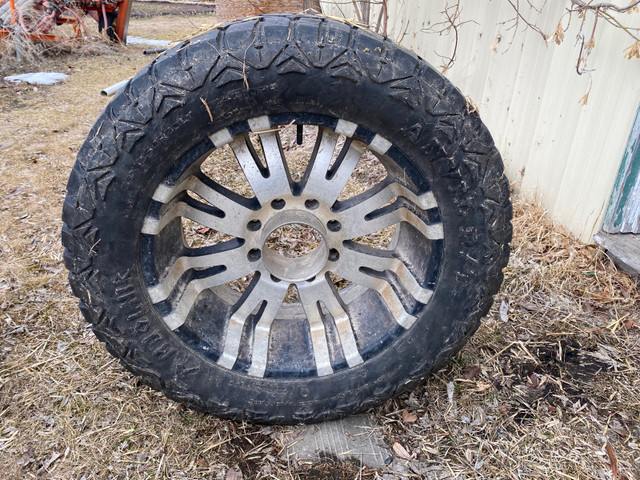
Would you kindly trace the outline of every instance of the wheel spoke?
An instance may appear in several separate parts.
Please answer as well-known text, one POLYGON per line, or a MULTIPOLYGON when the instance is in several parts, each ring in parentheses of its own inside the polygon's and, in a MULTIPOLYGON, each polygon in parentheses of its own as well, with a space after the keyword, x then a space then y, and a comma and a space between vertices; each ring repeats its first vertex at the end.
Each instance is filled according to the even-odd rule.
POLYGON ((275 132, 259 134, 267 162, 268 170, 261 165, 258 155, 255 151, 248 136, 241 136, 235 139, 230 145, 258 201, 263 204, 274 196, 274 192, 280 195, 291 193, 287 172, 278 136, 275 132))
MULTIPOLYGON (((196 249, 191 251, 192 255, 187 255, 181 256, 176 259, 166 275, 160 282, 149 289, 149 294, 153 304, 167 299, 177 284, 184 273, 191 269, 206 269, 219 266, 225 268, 225 271, 230 271, 225 275, 219 276, 225 272, 221 272, 211 277, 211 281, 220 281, 218 279, 236 274, 229 272, 246 260, 246 255, 240 246, 232 249, 227 249, 211 252, 210 249, 196 249)), ((217 284, 227 283, 225 281, 217 284)), ((198 283, 204 279, 199 279, 198 283)))
POLYGON ((201 172, 190 179, 188 189, 198 195, 217 208, 225 213, 225 218, 231 218, 236 223, 241 223, 248 219, 254 211, 246 206, 250 203, 243 197, 230 190, 227 189, 218 184, 201 172))
POLYGON ((272 324, 286 294, 286 289, 279 289, 269 292, 270 297, 255 328, 253 340, 252 361, 251 366, 248 372, 249 375, 263 377, 266 369, 268 357, 268 350, 271 332, 272 324))
POLYGON ((227 267, 223 270, 205 277, 190 281, 185 290, 177 305, 171 313, 164 317, 164 321, 170 329, 174 330, 184 324, 199 295, 205 290, 219 286, 246 276, 254 272, 256 268, 251 266, 244 256, 230 255, 229 261, 225 260, 227 267))
MULTIPOLYGON (((142 233, 152 235, 156 235, 162 231, 166 225, 176 218, 186 218, 225 234, 241 238, 244 237, 244 223, 232 215, 228 215, 223 211, 217 208, 207 205, 192 198, 184 191, 182 194, 174 198, 166 207, 166 209, 159 219, 148 216, 145 219, 142 229, 142 233)), ((240 210, 242 207, 238 204, 236 211, 240 210)), ((227 204, 236 203, 229 200, 227 204)))
POLYGON ((243 297, 240 304, 230 318, 227 327, 223 352, 218 361, 221 366, 231 369, 237 360, 243 330, 247 319, 260 304, 266 302, 261 316, 256 327, 252 350, 252 362, 250 374, 254 376, 262 376, 266 368, 268 346, 272 322, 280 307, 287 291, 287 284, 283 282, 274 282, 270 280, 268 275, 261 275, 248 294, 243 297))
MULTIPOLYGON (((299 285, 298 289, 303 306, 308 317, 313 336, 314 326, 319 338, 314 338, 314 353, 317 363, 324 365, 323 361, 329 361, 323 357, 327 340, 319 304, 322 303, 332 316, 337 329, 344 356, 349 366, 352 367, 364 362, 359 352, 354 332, 351 325, 350 319, 339 296, 332 283, 327 278, 323 277, 313 282, 299 285), (312 325, 313 321, 320 322, 321 325, 312 325)), ((332 371, 329 363, 329 374, 332 371)), ((318 367, 319 376, 321 369, 318 367)))
POLYGON ((347 183, 365 149, 364 145, 356 141, 347 140, 334 166, 335 170, 329 178, 329 167, 339 136, 330 130, 326 129, 319 129, 319 139, 306 172, 304 182, 304 193, 330 205, 334 204, 347 183))
POLYGON ((346 202, 347 208, 340 211, 343 228, 342 234, 345 239, 351 239, 373 233, 403 221, 411 224, 426 237, 433 240, 443 238, 443 229, 441 223, 428 225, 410 210, 401 205, 396 208, 390 208, 377 216, 373 213, 392 200, 402 196, 422 209, 434 208, 436 204, 432 191, 418 196, 398 183, 394 182, 389 184, 381 184, 360 195, 346 202))
POLYGON ((310 292, 310 289, 301 285, 298 289, 300 297, 307 319, 311 335, 313 350, 316 366, 318 376, 324 376, 333 373, 333 369, 331 365, 325 327, 318 302, 310 292))
POLYGON ((341 261, 346 264, 344 268, 359 271, 362 267, 381 272, 390 271, 396 275, 404 289, 417 300, 422 303, 427 303, 434 292, 430 289, 423 288, 404 263, 399 259, 393 256, 390 256, 391 252, 384 250, 380 250, 353 243, 347 242, 340 256, 341 261))
POLYGON ((368 275, 360 271, 359 267, 355 268, 351 265, 341 260, 333 270, 334 273, 354 283, 376 291, 380 294, 398 324, 407 329, 415 322, 416 318, 407 312, 392 287, 386 280, 368 275))
POLYGON ((268 179, 270 192, 276 192, 281 195, 284 194, 290 194, 290 176, 278 132, 268 132, 259 134, 259 136, 269 171, 269 177, 268 179))

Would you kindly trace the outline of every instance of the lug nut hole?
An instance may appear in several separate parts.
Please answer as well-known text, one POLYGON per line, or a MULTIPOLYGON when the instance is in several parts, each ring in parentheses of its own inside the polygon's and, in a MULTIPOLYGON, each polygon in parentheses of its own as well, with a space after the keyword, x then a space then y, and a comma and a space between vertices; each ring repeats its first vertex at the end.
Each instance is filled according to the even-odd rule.
POLYGON ((335 232, 337 232, 342 229, 340 228, 342 227, 340 222, 336 220, 331 220, 327 222, 327 227, 330 231, 335 232))
POLYGON ((274 199, 271 203, 272 208, 279 210, 283 209, 285 207, 286 203, 284 199, 274 199))
POLYGON ((261 253, 260 249, 251 249, 248 253, 247 257, 250 262, 254 262, 260 259, 261 257, 261 253))
POLYGON ((318 200, 314 199, 307 199, 305 202, 305 207, 310 210, 314 210, 318 208, 319 207, 319 203, 318 200))
POLYGON ((329 252, 328 259, 331 261, 337 261, 339 258, 339 252, 335 249, 331 249, 329 252))
POLYGON ((263 226, 262 225, 261 221, 256 219, 257 220, 252 220, 248 222, 247 227, 248 230, 254 232, 259 230, 263 226))

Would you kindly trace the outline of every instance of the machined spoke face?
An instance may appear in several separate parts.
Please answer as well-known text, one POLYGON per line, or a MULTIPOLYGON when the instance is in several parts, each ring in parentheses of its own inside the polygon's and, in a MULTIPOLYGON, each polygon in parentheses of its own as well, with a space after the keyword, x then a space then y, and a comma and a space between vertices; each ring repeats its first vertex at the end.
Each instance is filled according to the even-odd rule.
POLYGON ((363 362, 357 346, 355 335, 341 299, 333 284, 327 277, 321 277, 319 280, 299 285, 298 289, 303 307, 309 320, 312 336, 317 369, 319 375, 333 373, 329 360, 325 326, 321 313, 321 303, 325 306, 335 323, 345 360, 350 367, 355 366, 363 362))
POLYGON ((335 133, 324 129, 320 133, 316 148, 315 155, 311 158, 304 184, 304 194, 314 197, 329 206, 333 205, 344 188, 364 151, 364 145, 357 141, 347 141, 330 170, 330 165, 339 136, 335 133))
POLYGON ((402 206, 395 208, 393 204, 386 208, 384 206, 391 201, 400 198, 404 198, 424 211, 437 207, 435 199, 431 191, 418 196, 399 183, 394 182, 380 188, 371 190, 362 195, 362 200, 340 212, 345 226, 344 238, 350 239, 376 232, 392 225, 402 222, 410 223, 428 239, 435 240, 442 239, 444 234, 442 224, 438 222, 434 224, 426 224, 410 210, 402 206))
POLYGON ((410 161, 385 138, 351 122, 314 115, 312 125, 299 126, 296 115, 250 118, 243 128, 233 126, 210 134, 210 152, 192 163, 177 162, 183 170, 172 171, 157 188, 142 227, 142 263, 149 297, 165 324, 191 348, 223 368, 258 378, 296 378, 331 375, 342 369, 357 368, 412 325, 430 302, 439 273, 444 232, 435 195, 425 188, 396 176, 410 161), (391 241, 379 240, 390 227, 394 231, 391 241), (249 186, 255 198, 246 197, 249 186))
POLYGON ((291 195, 289 178, 277 132, 266 132, 259 135, 267 164, 266 169, 262 164, 258 154, 253 147, 247 135, 238 137, 230 145, 250 185, 261 204, 277 195, 291 195))
POLYGON ((340 264, 333 272, 355 284, 360 285, 378 292, 391 313, 396 322, 401 326, 408 329, 415 321, 415 317, 406 311, 401 301, 389 282, 386 280, 363 272, 362 270, 367 267, 359 262, 358 256, 348 252, 346 255, 351 262, 345 262, 340 264))
POLYGON ((187 284, 184 292, 174 309, 169 314, 164 317, 164 321, 170 329, 174 330, 183 325, 197 300, 200 294, 204 291, 227 283, 253 273, 250 267, 245 264, 241 264, 206 277, 192 280, 187 284))
MULTIPOLYGON (((218 208, 213 208, 185 194, 175 198, 166 206, 160 218, 146 217, 142 230, 143 234, 157 235, 173 220, 177 218, 185 218, 232 236, 242 237, 244 230, 240 220, 248 217, 250 210, 228 199, 218 203, 221 207, 226 208, 230 214, 218 208)), ((201 193, 210 193, 214 191, 205 192, 200 188, 201 193)))
POLYGON ((196 268, 202 270, 220 266, 219 272, 208 277, 198 279, 195 283, 203 286, 209 285, 203 288, 211 288, 228 282, 230 277, 236 277, 230 279, 233 280, 251 273, 250 269, 238 272, 235 268, 236 265, 243 263, 245 259, 245 255, 240 247, 237 247, 229 250, 218 249, 221 250, 211 253, 206 253, 206 249, 198 249, 194 251, 192 255, 184 255, 177 258, 166 275, 161 282, 154 286, 149 288, 149 294, 153 303, 157 303, 166 300, 174 289, 182 276, 188 271, 196 268))
MULTIPOLYGON (((395 257, 377 254, 376 249, 358 246, 357 244, 346 245, 342 253, 342 262, 335 272, 344 277, 360 278, 360 280, 354 282, 361 284, 363 280, 359 275, 365 275, 362 271, 374 271, 381 274, 385 272, 391 272, 396 275, 403 288, 418 301, 426 304, 431 298, 433 291, 422 287, 414 276, 403 262, 395 257)), ((388 253, 385 250, 378 253, 388 253)))
POLYGON ((226 368, 232 368, 237 359, 242 335, 247 319, 258 306, 262 305, 260 318, 255 328, 253 347, 252 364, 248 374, 256 376, 262 376, 266 368, 267 354, 271 325, 281 305, 288 288, 283 282, 273 282, 266 276, 261 276, 257 283, 230 317, 225 338, 223 351, 218 363, 226 368))

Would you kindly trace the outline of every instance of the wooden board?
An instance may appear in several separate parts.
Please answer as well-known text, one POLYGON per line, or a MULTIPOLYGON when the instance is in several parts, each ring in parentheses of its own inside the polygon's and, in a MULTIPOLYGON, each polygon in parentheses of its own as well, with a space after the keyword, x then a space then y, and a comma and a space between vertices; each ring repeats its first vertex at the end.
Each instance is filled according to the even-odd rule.
POLYGON ((610 204, 603 225, 603 230, 609 233, 640 233, 640 109, 639 107, 634 124, 623 158, 620 170, 614 188, 610 204))
POLYGON ((634 277, 640 278, 640 234, 634 234, 630 233, 624 234, 609 234, 605 232, 601 232, 593 236, 597 243, 605 248, 618 266, 634 277))

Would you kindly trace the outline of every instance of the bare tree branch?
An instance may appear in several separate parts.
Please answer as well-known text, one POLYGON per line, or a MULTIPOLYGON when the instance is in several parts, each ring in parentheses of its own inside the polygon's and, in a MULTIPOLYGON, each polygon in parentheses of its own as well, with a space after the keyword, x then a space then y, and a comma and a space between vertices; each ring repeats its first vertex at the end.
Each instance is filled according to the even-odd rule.
POLYGON ((631 4, 626 7, 620 7, 614 4, 610 3, 598 3, 594 4, 592 3, 588 4, 581 0, 570 0, 575 7, 578 11, 587 10, 599 10, 601 11, 612 10, 619 13, 624 13, 631 10, 640 4, 640 0, 633 1, 631 4))

